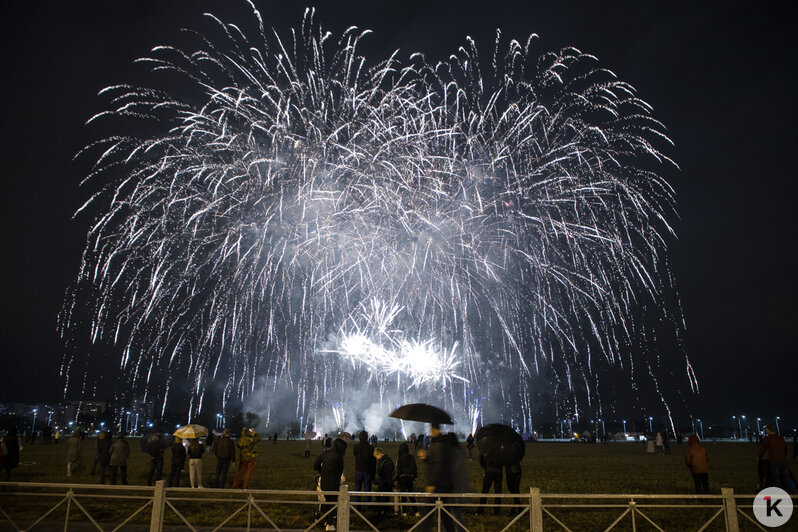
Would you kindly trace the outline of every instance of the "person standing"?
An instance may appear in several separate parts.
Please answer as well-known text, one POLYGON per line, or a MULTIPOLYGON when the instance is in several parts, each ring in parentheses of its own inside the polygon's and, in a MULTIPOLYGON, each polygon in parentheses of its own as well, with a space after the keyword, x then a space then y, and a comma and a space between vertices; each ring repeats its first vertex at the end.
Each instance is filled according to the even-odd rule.
MULTIPOLYGON (((414 482, 417 477, 417 465, 414 457, 409 452, 409 447, 407 443, 402 443, 399 447, 396 465, 396 479, 399 492, 412 492, 414 489, 414 482)), ((408 497, 402 496, 400 500, 401 504, 414 502, 408 497)), ((403 510, 403 514, 408 513, 403 510)))
POLYGON ((121 482, 124 486, 128 484, 127 477, 127 461, 130 454, 130 450, 128 442, 124 439, 124 433, 120 432, 117 437, 117 440, 111 445, 110 454, 109 465, 111 469, 111 476, 110 481, 111 485, 116 485, 117 473, 121 472, 121 482))
POLYGON ((9 481, 12 470, 17 467, 19 463, 21 446, 20 445, 16 427, 12 426, 2 441, 5 447, 2 457, 2 467, 6 472, 5 481, 9 481))
POLYGON ((663 439, 662 434, 661 432, 657 432, 655 438, 656 454, 664 454, 663 439))
POLYGON ((332 450, 332 440, 327 433, 324 435, 323 446, 323 452, 332 450))
POLYGON ((235 446, 231 438, 231 432, 228 428, 224 433, 222 437, 217 439, 214 444, 214 453, 217 459, 216 477, 213 486, 215 488, 224 488, 226 483, 226 479, 231 463, 235 461, 235 446))
POLYGON ((787 461, 787 445, 783 437, 778 434, 774 425, 769 424, 765 427, 767 435, 763 440, 758 453, 758 458, 761 459, 766 452, 768 452, 770 475, 774 487, 778 487, 790 493, 790 474, 787 461))
POLYGON ((112 443, 110 434, 105 428, 98 437, 96 448, 97 457, 96 462, 100 470, 100 483, 104 484, 107 471, 108 471, 110 458, 110 451, 112 443))
MULTIPOLYGON (((479 462, 484 471, 483 481, 481 493, 485 494, 489 492, 492 485, 494 489, 494 493, 498 494, 502 492, 502 466, 497 461, 493 452, 489 452, 488 454, 480 453, 479 462)), ((475 513, 480 516, 486 507, 482 506, 486 503, 486 497, 481 497, 479 503, 480 505, 475 513)), ((494 515, 499 515, 500 511, 499 505, 501 501, 499 498, 494 498, 494 515)))
POLYGON ((67 454, 67 477, 72 477, 73 473, 82 462, 82 441, 78 431, 74 431, 68 441, 67 454))
MULTIPOLYGON (((332 444, 332 450, 323 452, 314 462, 314 470, 318 471, 320 475, 319 486, 323 492, 339 492, 341 479, 344 473, 344 459, 347 443, 340 438, 336 438, 332 444)), ((335 530, 334 526, 327 523, 333 523, 336 519, 336 512, 334 509, 328 516, 325 526, 326 530, 335 530)), ((337 501, 337 495, 333 494, 324 494, 325 502, 330 504, 334 508, 337 501)))
POLYGON ((180 438, 175 438, 175 439, 171 446, 172 459, 171 460, 171 469, 167 483, 167 487, 179 487, 181 474, 185 466, 186 450, 180 438))
POLYGON ((211 430, 208 435, 206 437, 205 442, 206 448, 209 453, 213 451, 213 445, 215 444, 216 438, 215 434, 211 430))
POLYGON ((709 461, 708 454, 705 447, 701 444, 697 435, 693 434, 688 439, 687 448, 685 456, 685 464, 690 470, 694 479, 695 489, 697 494, 709 494, 709 483, 708 479, 709 467, 709 461))
POLYGON ((310 458, 311 452, 311 438, 306 436, 305 441, 304 458, 306 459, 310 458))
POLYGON ((202 458, 205 451, 205 446, 199 442, 199 438, 192 438, 187 451, 187 455, 189 459, 189 464, 190 488, 202 488, 202 458))
POLYGON ((162 433, 156 433, 153 438, 156 440, 152 442, 148 453, 150 457, 149 471, 147 483, 148 486, 153 486, 153 480, 157 481, 161 480, 162 476, 164 461, 164 448, 161 442, 162 437, 162 433))
POLYGON ((110 440, 107 433, 105 428, 97 435, 96 447, 96 451, 92 467, 90 472, 91 476, 95 474, 97 466, 99 465, 100 457, 100 445, 102 441, 108 439, 109 442, 110 440))
MULTIPOLYGON (((395 467, 393 461, 388 455, 383 452, 382 448, 376 447, 374 450, 374 457, 376 462, 375 469, 375 479, 377 486, 377 491, 382 492, 393 492, 393 482, 395 471, 395 467)), ((388 508, 389 497, 379 497, 377 501, 384 503, 378 507, 378 513, 383 517, 387 514, 388 508)))
MULTIPOLYGON (((506 467, 505 472, 506 483, 508 488, 508 492, 511 493, 520 494, 520 487, 522 476, 522 471, 520 462, 516 462, 516 463, 506 467)), ((521 504, 520 498, 516 497, 514 500, 514 504, 519 505, 521 504)))
MULTIPOLYGON (((430 433, 425 439, 429 437, 430 443, 427 450, 422 449, 417 452, 420 459, 426 463, 426 483, 425 492, 430 493, 453 493, 454 483, 453 458, 452 454, 453 446, 450 438, 442 434, 438 423, 432 423, 430 433)), ((454 532, 455 528, 453 520, 447 512, 441 512, 441 520, 447 532, 454 532)))
POLYGON ((238 440, 236 444, 240 451, 238 471, 231 488, 236 490, 243 479, 242 489, 247 489, 252 476, 258 455, 258 451, 256 447, 261 438, 252 428, 247 428, 238 440))
POLYGON ((671 455, 670 446, 670 439, 667 430, 663 433, 663 444, 664 454, 669 455, 671 455))
POLYGON ((473 460, 473 449, 475 445, 475 442, 473 434, 468 434, 467 438, 466 439, 466 448, 467 446, 469 460, 473 460))
MULTIPOLYGON (((376 465, 376 461, 374 457, 374 449, 368 440, 368 436, 367 431, 363 430, 358 433, 359 443, 353 447, 353 451, 355 458, 355 484, 354 491, 362 491, 367 492, 371 491, 371 485, 376 465)), ((368 497, 364 497, 363 502, 369 502, 368 497)), ((357 502, 361 499, 357 497, 357 502)))

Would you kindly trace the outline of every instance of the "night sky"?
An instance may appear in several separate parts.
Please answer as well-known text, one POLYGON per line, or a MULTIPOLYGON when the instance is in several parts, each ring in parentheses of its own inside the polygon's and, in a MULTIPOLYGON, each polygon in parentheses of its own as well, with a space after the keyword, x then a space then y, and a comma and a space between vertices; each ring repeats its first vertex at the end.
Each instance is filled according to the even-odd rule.
MULTIPOLYGON (((385 57, 398 47, 402 58, 417 50, 430 57, 445 58, 471 35, 487 52, 499 26, 505 38, 524 40, 529 33, 539 33, 544 50, 571 45, 591 54, 638 90, 638 96, 654 106, 654 116, 665 124, 676 146, 671 155, 681 168, 665 172, 677 192, 681 217, 671 251, 687 324, 687 347, 701 386, 701 395, 685 398, 697 417, 722 422, 735 413, 766 419, 779 414, 789 427, 798 424, 796 333, 796 224, 795 119, 796 48, 789 16, 774 4, 627 2, 541 3, 383 1, 379 2, 331 2, 318 4, 317 20, 336 34, 353 25, 374 30, 361 51, 372 57, 385 57)), ((2 9, 2 143, 4 248, 0 401, 51 401, 61 399, 63 386, 58 374, 62 350, 56 332, 56 319, 65 289, 76 274, 89 219, 71 216, 89 195, 77 185, 87 172, 87 163, 71 160, 81 147, 99 136, 83 123, 104 106, 96 93, 109 84, 140 81, 142 69, 131 64, 155 45, 173 42, 176 29, 196 26, 204 10, 229 20, 247 16, 247 4, 233 0, 214 2, 149 0, 145 1, 4 2, 2 9)), ((300 21, 306 3, 256 2, 267 24, 283 35, 300 21)))

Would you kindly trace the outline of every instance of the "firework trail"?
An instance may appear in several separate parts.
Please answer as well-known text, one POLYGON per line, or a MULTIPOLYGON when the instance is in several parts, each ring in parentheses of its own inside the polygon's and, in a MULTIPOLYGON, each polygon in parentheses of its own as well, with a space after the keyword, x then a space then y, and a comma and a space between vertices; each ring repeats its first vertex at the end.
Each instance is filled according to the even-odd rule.
MULTIPOLYGON (((631 87, 600 66, 596 59, 573 48, 539 54, 536 37, 504 44, 497 33, 491 67, 482 71, 476 45, 471 40, 446 62, 433 63, 417 53, 402 63, 394 56, 376 63, 358 54, 359 41, 369 32, 352 27, 337 38, 319 28, 310 10, 289 40, 265 32, 260 13, 254 10, 253 29, 246 31, 207 14, 211 29, 196 34, 194 47, 157 46, 143 62, 167 79, 162 89, 119 84, 102 90, 109 109, 90 119, 140 133, 103 138, 82 152, 97 161, 85 182, 94 193, 83 208, 101 212, 89 231, 77 282, 68 293, 59 324, 67 345, 87 328, 93 344, 114 344, 123 376, 123 395, 143 395, 167 403, 172 385, 192 382, 190 415, 197 413, 218 382, 224 402, 244 399, 262 386, 287 385, 294 393, 296 418, 345 403, 353 382, 364 383, 389 404, 433 394, 466 418, 493 405, 511 409, 526 427, 531 421, 530 381, 536 375, 577 401, 596 401, 600 367, 620 367, 633 380, 640 368, 658 367, 659 356, 641 354, 640 308, 658 309, 677 336, 683 326, 679 312, 668 310, 673 289, 666 255, 675 213, 674 192, 658 170, 671 162, 658 146, 670 146, 663 127, 631 87), (88 326, 76 315, 89 311, 88 326)), ((76 376, 89 362, 68 346, 62 371, 71 386, 85 385, 76 376)), ((690 386, 696 385, 688 360, 681 355, 690 386)))

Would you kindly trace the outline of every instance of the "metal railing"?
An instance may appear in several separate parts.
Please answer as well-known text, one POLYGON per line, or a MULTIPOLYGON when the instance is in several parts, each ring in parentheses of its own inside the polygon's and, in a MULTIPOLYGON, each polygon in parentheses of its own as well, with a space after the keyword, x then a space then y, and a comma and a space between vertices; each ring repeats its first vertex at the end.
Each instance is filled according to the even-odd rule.
POLYGON ((589 494, 542 494, 536 487, 523 494, 454 494, 350 492, 345 484, 337 493, 302 490, 249 490, 166 488, 163 480, 152 486, 116 486, 81 484, 0 483, 0 528, 19 531, 35 529, 57 520, 66 529, 87 529, 113 532, 134 524, 158 532, 175 525, 197 532, 198 528, 215 531, 234 526, 240 529, 302 530, 309 531, 326 523, 335 525, 337 531, 349 532, 354 521, 359 529, 380 532, 380 512, 402 514, 402 530, 443 529, 469 530, 468 524, 482 523, 482 518, 464 518, 464 510, 503 511, 503 516, 490 522, 490 530, 562 530, 567 532, 586 529, 584 524, 567 524, 574 514, 603 512, 613 519, 603 530, 609 532, 622 527, 636 532, 640 526, 661 531, 673 528, 674 519, 680 528, 702 532, 711 528, 728 532, 738 532, 742 521, 745 527, 766 530, 753 518, 751 510, 754 495, 735 495, 731 489, 723 488, 721 495, 589 494), (102 517, 90 507, 90 502, 116 502, 102 517), (31 516, 32 498, 45 500, 44 510, 31 516), (702 515, 689 517, 686 510, 702 510, 702 515), (211 516, 202 512, 209 508, 217 509, 211 516), (663 517, 663 512, 678 512, 676 516, 663 517), (280 521, 291 521, 289 525, 277 526, 280 521), (113 523, 108 523, 108 512, 113 514, 113 523))

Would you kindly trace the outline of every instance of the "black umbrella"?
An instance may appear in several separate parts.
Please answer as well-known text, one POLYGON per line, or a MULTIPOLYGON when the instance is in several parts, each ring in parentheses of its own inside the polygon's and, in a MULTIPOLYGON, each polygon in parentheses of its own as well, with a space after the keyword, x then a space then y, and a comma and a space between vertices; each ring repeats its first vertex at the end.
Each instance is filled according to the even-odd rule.
POLYGON ((402 406, 391 413, 389 417, 412 421, 440 424, 454 424, 454 422, 449 414, 441 409, 427 404, 419 403, 415 403, 402 406))
POLYGON ((173 441, 173 437, 170 435, 162 433, 150 433, 142 436, 140 442, 142 452, 149 453, 155 452, 161 448, 165 449, 169 447, 173 441))
POLYGON ((526 446, 521 436, 514 430, 510 427, 502 424, 489 424, 478 429, 475 435, 475 439, 480 452, 485 455, 492 461, 500 465, 509 466, 518 463, 523 459, 526 450, 526 446))

